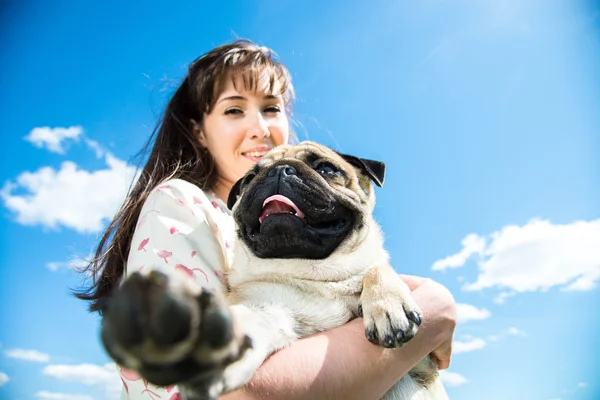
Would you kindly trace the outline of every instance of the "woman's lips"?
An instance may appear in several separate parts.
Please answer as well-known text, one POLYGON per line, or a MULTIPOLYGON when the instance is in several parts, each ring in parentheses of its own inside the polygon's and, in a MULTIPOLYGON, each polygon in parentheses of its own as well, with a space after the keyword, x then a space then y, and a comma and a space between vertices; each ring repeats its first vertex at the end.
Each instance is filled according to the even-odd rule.
POLYGON ((261 160, 270 149, 266 147, 257 147, 259 148, 254 148, 244 152, 242 152, 242 155, 248 159, 254 162, 257 162, 261 160))
POLYGON ((259 162, 265 156, 255 157, 257 156, 252 156, 244 154, 243 155, 244 157, 256 163, 257 162, 259 162))

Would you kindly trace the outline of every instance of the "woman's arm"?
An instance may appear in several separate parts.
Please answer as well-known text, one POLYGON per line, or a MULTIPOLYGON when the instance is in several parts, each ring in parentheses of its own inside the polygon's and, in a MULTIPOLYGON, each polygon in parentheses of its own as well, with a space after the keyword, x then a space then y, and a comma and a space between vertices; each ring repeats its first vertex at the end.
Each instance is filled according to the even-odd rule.
POLYGON ((405 277, 407 282, 413 291, 413 295, 424 314, 423 322, 416 336, 401 349, 386 349, 372 344, 365 339, 363 318, 356 319, 341 327, 299 340, 272 355, 255 374, 251 381, 244 388, 221 397, 225 400, 260 399, 379 399, 404 375, 426 356, 437 350, 436 358, 444 369, 450 358, 449 348, 456 323, 456 309, 454 299, 446 288, 428 279, 412 277, 405 277))

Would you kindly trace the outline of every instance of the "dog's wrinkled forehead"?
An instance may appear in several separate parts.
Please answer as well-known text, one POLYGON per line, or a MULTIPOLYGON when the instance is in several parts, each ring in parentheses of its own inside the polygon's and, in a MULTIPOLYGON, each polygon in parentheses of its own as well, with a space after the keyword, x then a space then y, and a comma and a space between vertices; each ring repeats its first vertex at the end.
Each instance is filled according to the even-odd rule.
POLYGON ((342 157, 336 152, 325 146, 312 142, 305 141, 300 143, 297 145, 285 145, 277 147, 268 152, 267 154, 257 165, 259 169, 267 168, 272 165, 283 159, 294 159, 302 161, 309 164, 316 159, 325 158, 334 160, 340 163, 346 164, 342 157))

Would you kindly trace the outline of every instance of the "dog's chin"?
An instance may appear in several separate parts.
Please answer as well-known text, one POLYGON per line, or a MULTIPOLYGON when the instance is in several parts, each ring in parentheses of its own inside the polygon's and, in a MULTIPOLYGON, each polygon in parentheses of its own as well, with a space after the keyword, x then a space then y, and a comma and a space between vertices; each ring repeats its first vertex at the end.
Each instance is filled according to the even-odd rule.
POLYGON ((339 208, 335 215, 320 219, 306 217, 302 219, 291 213, 277 213, 268 215, 261 223, 253 224, 245 224, 241 227, 240 234, 242 240, 258 258, 288 258, 321 259, 326 258, 334 252, 346 237, 353 227, 355 219, 351 210, 339 208))

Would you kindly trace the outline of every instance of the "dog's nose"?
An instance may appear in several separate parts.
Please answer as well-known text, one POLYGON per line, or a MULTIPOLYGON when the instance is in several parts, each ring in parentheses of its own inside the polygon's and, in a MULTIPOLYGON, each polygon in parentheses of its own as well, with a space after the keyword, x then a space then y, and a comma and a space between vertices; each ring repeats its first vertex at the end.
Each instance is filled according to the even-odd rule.
POLYGON ((273 168, 270 172, 269 170, 268 176, 271 177, 278 175, 283 176, 297 175, 297 171, 293 166, 287 165, 280 165, 273 168))

